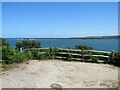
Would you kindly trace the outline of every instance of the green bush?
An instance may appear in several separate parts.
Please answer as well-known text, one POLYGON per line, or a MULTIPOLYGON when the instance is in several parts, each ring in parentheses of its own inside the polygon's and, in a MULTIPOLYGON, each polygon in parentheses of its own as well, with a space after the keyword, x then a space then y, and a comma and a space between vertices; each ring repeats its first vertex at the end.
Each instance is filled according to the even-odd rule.
POLYGON ((43 53, 41 53, 37 50, 32 50, 31 53, 33 57, 31 58, 39 60, 46 59, 46 55, 43 53))
POLYGON ((110 59, 110 63, 115 65, 120 66, 120 53, 115 53, 114 57, 111 57, 110 59))
POLYGON ((93 63, 97 63, 98 61, 98 57, 92 57, 92 61, 93 63))
POLYGON ((19 50, 21 49, 19 48, 40 48, 41 46, 42 45, 38 42, 36 42, 32 40, 33 41, 29 40, 24 40, 26 41, 18 42, 16 44, 16 49, 19 50))
POLYGON ((0 47, 5 46, 9 47, 9 43, 6 42, 4 38, 0 38, 0 47))
POLYGON ((28 61, 29 60, 33 58, 33 57, 31 53, 32 52, 26 52, 24 53, 28 61))
POLYGON ((8 64, 13 62, 13 58, 14 54, 15 53, 13 49, 9 48, 6 46, 2 46, 2 57, 3 63, 7 63, 8 64))
POLYGON ((50 48, 49 50, 43 51, 46 53, 42 53, 44 52, 41 50, 32 50, 31 52, 34 60, 35 59, 40 60, 44 59, 42 60, 47 59, 53 59, 55 55, 55 54, 54 50, 50 48))
POLYGON ((21 62, 28 60, 32 57, 29 53, 22 53, 12 48, 7 48, 4 46, 3 45, 2 54, 2 58, 3 62, 1 63, 10 64, 16 62, 18 63, 21 62))
POLYGON ((0 45, 0 60, 2 60, 2 47, 0 45))
POLYGON ((84 45, 76 45, 75 47, 76 49, 87 50, 92 50, 94 48, 84 45))
MULTIPOLYGON (((27 60, 31 59, 32 56, 30 52, 23 53, 18 51, 19 50, 15 50, 14 48, 7 47, 9 46, 5 44, 3 44, 2 49, 2 64, 10 64, 16 62, 16 63, 23 62, 27 60)), ((5 41, 4 40, 4 42, 5 42, 5 41)))

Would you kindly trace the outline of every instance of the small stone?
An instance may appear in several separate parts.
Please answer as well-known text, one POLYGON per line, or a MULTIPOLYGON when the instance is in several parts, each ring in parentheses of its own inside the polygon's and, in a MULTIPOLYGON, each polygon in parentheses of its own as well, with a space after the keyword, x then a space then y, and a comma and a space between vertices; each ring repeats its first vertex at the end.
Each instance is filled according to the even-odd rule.
POLYGON ((6 74, 4 71, 2 74, 6 74))
POLYGON ((29 64, 29 62, 26 62, 26 64, 29 64))
POLYGON ((56 83, 52 83, 54 84, 51 84, 51 87, 54 89, 59 90, 63 90, 61 85, 56 83))

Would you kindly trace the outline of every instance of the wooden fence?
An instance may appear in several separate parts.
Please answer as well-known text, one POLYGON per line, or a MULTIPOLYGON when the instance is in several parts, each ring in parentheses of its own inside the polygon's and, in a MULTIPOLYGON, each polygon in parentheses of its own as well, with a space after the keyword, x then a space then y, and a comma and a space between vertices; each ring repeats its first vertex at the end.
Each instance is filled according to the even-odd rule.
POLYGON ((59 59, 71 60, 86 61, 92 61, 97 59, 98 62, 104 62, 110 60, 110 58, 114 57, 114 52, 113 51, 111 52, 102 51, 92 50, 87 50, 73 49, 58 48, 34 48, 30 49, 23 49, 23 52, 28 51, 34 50, 38 50, 40 54, 44 54, 48 52, 49 50, 52 54, 54 52, 55 53, 54 58, 59 59))

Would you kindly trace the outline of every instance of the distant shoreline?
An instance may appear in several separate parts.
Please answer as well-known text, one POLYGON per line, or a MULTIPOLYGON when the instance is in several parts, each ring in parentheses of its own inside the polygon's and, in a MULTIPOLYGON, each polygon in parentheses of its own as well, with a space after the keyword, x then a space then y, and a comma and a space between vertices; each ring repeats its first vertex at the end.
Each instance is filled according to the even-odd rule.
POLYGON ((58 40, 62 39, 66 40, 65 39, 73 40, 71 39, 77 39, 88 40, 92 39, 90 40, 95 40, 98 39, 96 40, 100 39, 99 40, 103 39, 101 40, 106 39, 106 40, 108 39, 112 40, 110 39, 120 39, 120 38, 4 38, 7 39, 14 39, 27 40, 35 40, 44 39, 42 40, 54 39, 55 40, 56 39, 60 39, 58 40))
MULTIPOLYGON (((82 37, 74 37, 60 38, 8 38, 11 39, 18 39, 27 40, 31 40, 44 39, 42 40, 49 39, 85 39, 83 40, 88 39, 120 39, 120 38, 119 34, 118 36, 96 36, 82 37)), ((6 37, 6 39, 7 39, 7 38, 6 37)))

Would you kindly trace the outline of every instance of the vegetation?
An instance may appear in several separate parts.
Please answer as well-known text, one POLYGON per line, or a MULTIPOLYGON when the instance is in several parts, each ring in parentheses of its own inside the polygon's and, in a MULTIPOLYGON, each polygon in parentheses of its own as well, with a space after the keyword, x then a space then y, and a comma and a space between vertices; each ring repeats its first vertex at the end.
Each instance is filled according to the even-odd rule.
POLYGON ((39 60, 50 59, 54 59, 55 57, 55 51, 56 51, 54 47, 54 50, 51 46, 51 48, 45 51, 41 50, 32 50, 31 52, 34 60, 35 59, 39 60))
POLYGON ((32 59, 42 60, 47 59, 53 59, 55 54, 53 51, 56 51, 52 49, 54 48, 50 48, 49 50, 45 51, 45 53, 43 53, 39 50, 35 49, 37 50, 33 50, 26 52, 21 52, 19 51, 21 47, 24 48, 38 48, 42 47, 40 45, 40 43, 33 41, 25 41, 16 43, 16 49, 12 48, 9 47, 9 44, 4 40, 6 39, 1 39, 3 40, 2 47, 2 60, 0 62, 2 63, 3 67, 7 64, 18 63, 19 63, 32 59))
POLYGON ((39 48, 41 47, 40 43, 33 41, 24 41, 16 43, 16 49, 12 48, 9 47, 9 43, 6 42, 5 39, 2 39, 2 43, 0 49, 1 51, 2 49, 2 56, 0 60, 0 64, 1 62, 4 68, 5 66, 6 65, 14 63, 20 63, 31 59, 42 60, 49 59, 53 59, 57 57, 55 56, 59 56, 61 55, 57 53, 60 52, 64 52, 67 54, 63 54, 60 56, 65 57, 66 57, 66 60, 72 61, 72 58, 78 58, 83 60, 81 61, 91 60, 91 62, 96 63, 98 63, 99 60, 103 60, 105 64, 106 63, 107 63, 115 65, 120 66, 120 53, 110 53, 112 54, 99 52, 85 51, 86 50, 91 50, 92 48, 88 46, 84 45, 76 45, 75 48, 77 49, 81 49, 81 51, 74 51, 67 49, 69 50, 60 50, 52 47, 49 49, 31 49, 31 51, 23 52, 19 52, 20 48, 30 49, 31 48, 39 48), (109 58, 94 56, 92 55, 104 55, 109 56, 109 58), (78 54, 80 55, 71 55, 71 53, 78 54))
POLYGON ((42 60, 47 59, 47 57, 45 53, 41 53, 37 50, 33 50, 31 51, 32 55, 33 58, 31 59, 42 60))
POLYGON ((22 53, 12 48, 7 48, 4 46, 3 45, 2 52, 2 58, 3 62, 1 63, 6 64, 10 64, 15 62, 18 63, 31 59, 31 54, 29 52, 25 53, 22 53))
POLYGON ((19 50, 21 49, 19 48, 40 48, 41 46, 42 45, 38 42, 33 41, 29 40, 24 40, 26 41, 18 42, 16 44, 16 49, 19 50))
POLYGON ((108 63, 113 64, 119 66, 120 66, 120 53, 115 53, 115 55, 114 56, 110 58, 110 62, 108 63))
POLYGON ((4 40, 6 39, 0 38, 0 47, 5 46, 9 47, 9 43, 8 43, 4 40))
POLYGON ((75 47, 76 49, 87 50, 92 50, 94 48, 84 45, 76 45, 75 47))
POLYGON ((1 40, 3 40, 2 47, 2 60, 1 61, 3 66, 5 66, 7 64, 18 63, 23 62, 32 58, 32 54, 29 52, 23 53, 13 48, 10 48, 8 43, 3 39, 1 40))

